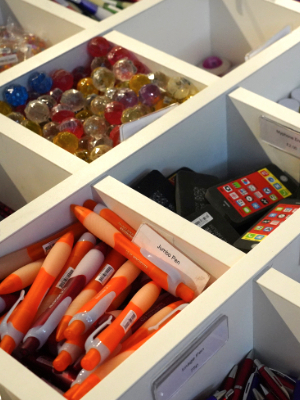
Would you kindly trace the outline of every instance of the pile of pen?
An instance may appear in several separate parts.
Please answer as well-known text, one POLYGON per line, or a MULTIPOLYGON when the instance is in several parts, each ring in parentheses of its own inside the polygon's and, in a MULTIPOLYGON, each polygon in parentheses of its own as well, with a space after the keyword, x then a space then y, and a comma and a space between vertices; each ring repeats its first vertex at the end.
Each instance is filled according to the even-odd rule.
POLYGON ((62 392, 67 399, 78 400, 98 383, 195 298, 195 292, 173 275, 169 267, 165 272, 141 254, 140 248, 132 242, 136 231, 116 214, 104 205, 88 200, 82 206, 71 206, 72 211, 79 221, 52 236, 30 246, 0 258, 1 269, 0 278, 4 278, 0 285, 0 313, 3 313, 0 326, 1 348, 62 392))
POLYGON ((229 374, 218 390, 213 395, 208 398, 211 400, 265 400, 291 400, 289 399, 300 400, 300 380, 289 376, 280 371, 268 367, 261 363, 258 359, 254 358, 254 349, 248 353, 246 357, 239 365, 235 365, 231 370, 229 374))

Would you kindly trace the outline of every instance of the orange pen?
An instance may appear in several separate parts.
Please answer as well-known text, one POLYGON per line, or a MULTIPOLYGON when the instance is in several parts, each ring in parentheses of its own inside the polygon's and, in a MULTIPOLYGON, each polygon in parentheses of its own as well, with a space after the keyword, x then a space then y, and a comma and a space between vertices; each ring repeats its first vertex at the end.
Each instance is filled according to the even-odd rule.
POLYGON ((161 289, 155 282, 151 281, 140 289, 121 313, 109 327, 108 327, 95 338, 85 344, 87 351, 86 355, 82 358, 81 363, 82 368, 89 371, 92 370, 98 366, 101 361, 102 364, 115 349, 121 341, 130 327, 149 309, 159 296, 161 289))
POLYGON ((36 278, 24 299, 13 312, 7 321, 6 331, 0 345, 3 350, 11 354, 15 347, 19 344, 30 327, 33 321, 40 303, 66 262, 71 252, 74 239, 74 235, 72 232, 68 232, 57 241, 47 256, 36 278))
POLYGON ((105 285, 101 291, 94 296, 94 297, 81 307, 71 320, 68 327, 65 329, 64 334, 66 338, 70 339, 87 331, 92 325, 109 307, 114 299, 134 281, 140 273, 140 271, 134 264, 127 260, 120 268, 109 282, 105 285))
POLYGON ((36 317, 36 319, 49 307, 60 293, 72 275, 75 269, 84 256, 95 246, 97 240, 96 240, 95 236, 88 232, 85 232, 79 239, 75 245, 67 261, 59 274, 39 307, 36 317))
POLYGON ((96 203, 96 202, 92 200, 88 200, 84 202, 83 207, 87 208, 93 211, 97 214, 99 215, 107 221, 126 237, 130 240, 132 240, 136 232, 136 231, 120 217, 114 212, 104 205, 100 203, 96 203))
POLYGON ((60 346, 58 356, 54 359, 53 363, 53 367, 58 371, 63 371, 70 365, 77 361, 85 352, 85 343, 87 339, 93 332, 96 329, 100 326, 104 329, 113 322, 113 320, 122 312, 119 310, 106 313, 99 319, 94 327, 89 329, 84 335, 77 336, 76 338, 67 340, 60 346))
POLYGON ((73 316, 77 313, 79 309, 98 293, 103 287, 111 278, 113 275, 121 266, 126 260, 121 254, 116 251, 117 250, 112 249, 105 259, 102 265, 100 272, 98 271, 89 283, 73 301, 68 308, 64 316, 58 326, 56 335, 57 341, 65 339, 64 332, 73 316))
MULTIPOLYGON (((141 253, 141 249, 129 240, 103 218, 92 211, 83 207, 75 206, 73 210, 75 215, 84 226, 93 234, 118 251, 137 266, 151 278, 155 282, 168 292, 171 288, 169 283, 172 279, 169 281, 170 276, 165 272, 152 263, 145 257, 141 253)), ((191 302, 195 296, 195 292, 182 282, 178 282, 175 289, 173 287, 171 294, 181 298, 186 302, 191 302)))
POLYGON ((25 248, 16 251, 6 255, 0 258, 0 263, 1 267, 0 272, 0 280, 4 279, 4 278, 17 269, 33 261, 35 261, 46 256, 51 248, 52 248, 55 242, 67 232, 72 232, 76 241, 86 230, 81 224, 77 222, 40 241, 33 244, 25 248))
POLYGON ((18 269, 13 273, 3 280, 0 285, 0 295, 12 293, 23 289, 32 284, 38 273, 43 263, 44 258, 35 261, 30 263, 18 269))

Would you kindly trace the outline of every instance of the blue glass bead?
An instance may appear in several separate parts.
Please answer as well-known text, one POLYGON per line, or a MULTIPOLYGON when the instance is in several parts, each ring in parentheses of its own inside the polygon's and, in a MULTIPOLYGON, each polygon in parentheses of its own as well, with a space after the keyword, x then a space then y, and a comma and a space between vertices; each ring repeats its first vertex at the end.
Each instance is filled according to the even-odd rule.
POLYGON ((53 82, 51 77, 45 73, 34 72, 29 78, 28 83, 31 89, 41 94, 44 94, 50 91, 52 87, 53 82))
POLYGON ((15 107, 26 104, 26 102, 28 98, 28 93, 25 87, 24 87, 20 85, 11 85, 4 89, 4 97, 6 101, 6 102, 15 107))

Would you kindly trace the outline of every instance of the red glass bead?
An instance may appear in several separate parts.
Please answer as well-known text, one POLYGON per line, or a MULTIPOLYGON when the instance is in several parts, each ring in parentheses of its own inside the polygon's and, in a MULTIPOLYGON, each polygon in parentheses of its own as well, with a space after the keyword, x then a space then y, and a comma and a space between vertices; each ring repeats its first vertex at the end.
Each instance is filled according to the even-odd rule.
POLYGON ((113 143, 113 147, 118 146, 116 145, 120 144, 120 126, 115 126, 111 131, 109 136, 110 138, 111 140, 112 138, 113 143))
POLYGON ((105 38, 101 37, 95 37, 88 42, 87 49, 88 53, 93 57, 100 57, 104 56, 110 51, 111 47, 111 45, 105 38))
POLYGON ((105 109, 104 114, 105 119, 112 125, 118 125, 122 124, 121 119, 123 111, 125 108, 123 104, 119 102, 114 101, 106 105, 105 109))
POLYGON ((72 74, 64 69, 60 69, 55 71, 51 74, 51 77, 53 81, 52 89, 57 88, 61 89, 63 91, 69 90, 73 87, 73 83, 74 79, 72 74))
POLYGON ((126 49, 120 46, 114 46, 107 55, 107 57, 111 65, 114 65, 118 60, 122 59, 127 58, 133 61, 134 60, 136 60, 136 56, 133 53, 126 49))

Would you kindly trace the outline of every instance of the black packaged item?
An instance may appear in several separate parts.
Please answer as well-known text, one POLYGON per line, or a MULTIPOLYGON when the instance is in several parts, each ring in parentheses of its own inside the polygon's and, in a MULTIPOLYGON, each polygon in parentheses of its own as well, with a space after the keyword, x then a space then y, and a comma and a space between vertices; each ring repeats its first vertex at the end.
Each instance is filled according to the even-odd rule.
POLYGON ((178 171, 176 178, 175 192, 176 206, 176 212, 183 217, 185 217, 195 212, 199 212, 203 207, 209 204, 205 197, 205 194, 208 188, 215 185, 219 183, 219 179, 212 175, 198 173, 191 171, 178 171))
POLYGON ((140 193, 151 199, 157 203, 175 212, 175 190, 174 186, 170 183, 168 179, 163 176, 159 171, 153 170, 142 179, 139 183, 132 187, 134 189, 140 193))
POLYGON ((207 205, 201 209, 201 210, 189 215, 186 219, 208 232, 222 240, 232 245, 240 236, 238 233, 211 205, 207 205))
POLYGON ((188 171, 193 172, 190 168, 186 167, 183 167, 179 169, 174 172, 169 176, 167 178, 175 187, 176 182, 176 178, 178 173, 182 171, 188 171))

